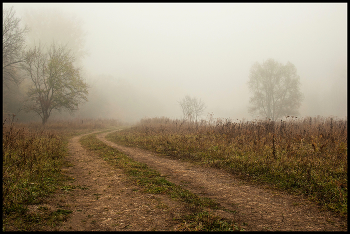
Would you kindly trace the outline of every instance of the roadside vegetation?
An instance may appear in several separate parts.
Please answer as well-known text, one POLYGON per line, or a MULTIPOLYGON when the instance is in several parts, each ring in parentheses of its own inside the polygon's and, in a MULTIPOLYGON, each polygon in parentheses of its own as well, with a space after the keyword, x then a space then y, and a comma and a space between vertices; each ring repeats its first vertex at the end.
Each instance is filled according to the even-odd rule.
POLYGON ((347 173, 348 169, 347 154, 347 120, 342 119, 317 117, 299 119, 292 117, 288 117, 280 121, 243 121, 235 122, 220 119, 208 121, 192 122, 162 118, 143 119, 134 127, 111 133, 106 138, 111 141, 128 146, 138 147, 175 158, 185 160, 212 167, 220 168, 237 175, 244 179, 273 186, 297 194, 304 194, 324 207, 338 213, 343 216, 347 216, 347 173))
POLYGON ((199 196, 194 194, 180 186, 170 182, 157 171, 149 168, 146 164, 135 161, 121 152, 105 144, 96 138, 96 134, 91 134, 81 138, 80 143, 86 148, 101 157, 111 165, 124 171, 131 183, 141 187, 145 193, 158 194, 165 194, 178 201, 186 203, 189 211, 181 217, 177 219, 180 224, 178 230, 187 231, 239 231, 243 230, 240 225, 215 215, 210 211, 220 209, 230 212, 231 211, 220 206, 220 204, 209 198, 199 196))
POLYGON ((69 137, 79 134, 121 125, 119 121, 113 120, 81 120, 49 122, 44 126, 40 123, 21 124, 14 122, 15 116, 11 118, 3 120, 3 176, 2 182, 3 214, 2 214, 3 226, 2 231, 33 231, 54 229, 57 224, 65 220, 72 211, 59 208, 53 211, 41 205, 46 198, 59 189, 63 189, 68 178, 61 173, 61 167, 67 163, 65 159, 69 137), (28 206, 35 205, 39 207, 37 213, 29 212, 28 206))

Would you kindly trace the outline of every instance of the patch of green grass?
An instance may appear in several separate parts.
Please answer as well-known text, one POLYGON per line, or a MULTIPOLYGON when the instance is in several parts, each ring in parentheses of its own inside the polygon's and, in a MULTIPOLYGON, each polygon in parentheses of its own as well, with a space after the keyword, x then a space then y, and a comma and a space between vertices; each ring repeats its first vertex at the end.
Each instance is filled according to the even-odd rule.
POLYGON ((21 212, 22 213, 16 212, 11 213, 10 218, 7 218, 5 222, 4 221, 3 231, 41 231, 48 230, 48 227, 50 227, 50 230, 55 230, 55 227, 58 227, 60 223, 67 220, 72 211, 63 209, 58 209, 54 211, 50 211, 47 207, 39 207, 37 212, 31 212, 29 213, 27 209, 21 212))
POLYGON ((88 187, 77 185, 79 186, 67 185, 63 185, 61 188, 61 190, 63 190, 67 192, 72 191, 78 188, 79 189, 83 190, 87 190, 89 189, 88 187))
POLYGON ((76 187, 76 186, 69 185, 65 185, 61 187, 61 190, 63 190, 67 192, 70 191, 74 190, 76 187))
MULTIPOLYGON (((180 186, 166 180, 165 176, 163 176, 157 171, 149 168, 146 164, 135 161, 119 151, 105 144, 97 139, 96 134, 93 134, 82 137, 80 140, 81 145, 104 159, 108 159, 107 162, 117 168, 124 170, 130 181, 136 185, 141 187, 143 192, 157 194, 165 194, 178 201, 186 203, 194 212, 204 212, 204 208, 211 209, 224 209, 219 203, 209 198, 201 197, 187 190, 180 186)), ((223 221, 223 225, 206 225, 204 230, 211 230, 212 227, 214 231, 224 230, 234 230, 234 228, 230 229, 225 226, 229 222, 208 213, 211 219, 215 219, 223 221)), ((182 220, 190 220, 192 216, 187 216, 182 220)))

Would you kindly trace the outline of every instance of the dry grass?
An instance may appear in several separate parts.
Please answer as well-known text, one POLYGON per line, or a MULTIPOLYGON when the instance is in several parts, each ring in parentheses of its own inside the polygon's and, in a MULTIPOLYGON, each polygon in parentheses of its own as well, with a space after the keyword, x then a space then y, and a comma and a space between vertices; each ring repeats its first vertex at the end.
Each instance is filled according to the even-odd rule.
POLYGON ((306 118, 300 119, 289 117, 282 121, 275 122, 269 121, 232 122, 228 120, 204 121, 197 123, 193 123, 165 118, 142 119, 139 124, 132 128, 114 133, 108 138, 125 145, 140 147, 177 158, 224 169, 251 180, 272 184, 279 188, 292 192, 305 194, 325 207, 341 214, 347 216, 347 120, 332 118, 306 118))

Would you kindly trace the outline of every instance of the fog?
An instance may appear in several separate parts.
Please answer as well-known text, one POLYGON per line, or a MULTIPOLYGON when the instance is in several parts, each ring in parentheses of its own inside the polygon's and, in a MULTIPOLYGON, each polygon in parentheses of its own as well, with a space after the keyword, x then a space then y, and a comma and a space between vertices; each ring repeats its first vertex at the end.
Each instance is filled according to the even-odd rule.
MULTIPOLYGON (((4 7, 14 6, 17 16, 23 19, 25 24, 26 14, 36 11, 38 15, 55 10, 74 17, 79 21, 84 32, 84 48, 88 54, 80 61, 85 77, 90 86, 89 102, 81 106, 81 110, 75 114, 79 117, 93 117, 120 118, 124 120, 135 121, 144 117, 159 117, 182 118, 182 111, 178 102, 187 95, 201 99, 207 106, 202 118, 212 112, 215 118, 252 119, 248 112, 249 99, 251 95, 248 89, 249 70, 255 62, 261 63, 270 58, 284 64, 289 61, 297 68, 304 100, 300 109, 300 116, 347 116, 347 3, 341 3, 299 3, 282 4, 268 3, 162 3, 74 3, 17 3, 15 4, 3 4, 4 7)), ((34 31, 38 31, 39 25, 34 31)))

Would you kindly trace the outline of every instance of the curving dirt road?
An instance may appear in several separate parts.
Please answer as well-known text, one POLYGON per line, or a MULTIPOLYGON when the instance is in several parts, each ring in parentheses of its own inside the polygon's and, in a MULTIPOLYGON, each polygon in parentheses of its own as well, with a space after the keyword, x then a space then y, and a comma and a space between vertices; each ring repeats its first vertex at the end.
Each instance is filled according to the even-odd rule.
MULTIPOLYGON (((221 170, 196 166, 192 164, 159 156, 144 150, 122 146, 111 142, 104 138, 110 132, 97 135, 98 139, 111 146, 123 152, 135 160, 145 163, 152 168, 167 176, 168 180, 177 184, 182 184, 187 189, 197 194, 212 198, 228 209, 237 211, 234 214, 222 211, 217 211, 221 216, 246 223, 245 230, 252 231, 347 231, 347 219, 334 216, 331 212, 321 211, 318 207, 307 200, 302 198, 267 189, 254 185, 250 185, 221 170)), ((186 211, 186 207, 163 195, 151 195, 140 192, 137 187, 128 184, 122 170, 115 170, 99 157, 90 153, 81 147, 79 140, 82 136, 78 136, 71 139, 69 146, 69 160, 73 166, 66 168, 66 173, 75 179, 72 185, 78 188, 60 195, 66 206, 70 206, 73 211, 71 218, 60 227, 59 231, 126 231, 177 230, 178 224, 173 218, 186 211)))

